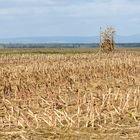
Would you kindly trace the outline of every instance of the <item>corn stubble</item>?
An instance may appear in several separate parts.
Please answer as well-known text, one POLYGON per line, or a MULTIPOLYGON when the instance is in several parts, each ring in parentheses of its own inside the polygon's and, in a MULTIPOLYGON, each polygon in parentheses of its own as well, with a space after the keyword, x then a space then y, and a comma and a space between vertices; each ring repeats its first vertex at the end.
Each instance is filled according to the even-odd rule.
POLYGON ((80 128, 92 128, 95 130, 118 129, 123 127, 130 128, 134 128, 138 131, 140 124, 140 56, 133 53, 117 53, 113 54, 104 54, 94 55, 90 54, 74 55, 38 55, 30 56, 32 55, 0 56, 0 131, 0 135, 15 135, 19 134, 21 138, 26 139, 24 133, 28 130, 34 131, 39 129, 48 128, 58 129, 69 128, 73 129, 80 128))

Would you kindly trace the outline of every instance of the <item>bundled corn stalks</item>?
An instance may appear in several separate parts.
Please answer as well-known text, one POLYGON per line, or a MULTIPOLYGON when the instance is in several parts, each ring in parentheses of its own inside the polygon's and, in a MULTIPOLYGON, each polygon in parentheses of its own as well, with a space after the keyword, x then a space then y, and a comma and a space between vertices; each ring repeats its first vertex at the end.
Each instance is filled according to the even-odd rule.
POLYGON ((114 38, 115 32, 114 28, 110 27, 108 27, 103 31, 101 31, 100 36, 100 45, 101 51, 109 53, 107 52, 113 52, 115 48, 115 43, 114 38))

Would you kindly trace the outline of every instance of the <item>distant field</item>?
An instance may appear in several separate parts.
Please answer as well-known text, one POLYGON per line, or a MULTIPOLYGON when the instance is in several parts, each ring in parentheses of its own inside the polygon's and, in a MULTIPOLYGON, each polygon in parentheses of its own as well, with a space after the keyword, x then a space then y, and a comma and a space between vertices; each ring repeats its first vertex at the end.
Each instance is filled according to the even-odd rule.
POLYGON ((99 52, 99 49, 87 48, 74 48, 70 49, 66 48, 56 49, 51 48, 21 49, 12 49, 0 49, 0 127, 0 139, 5 140, 13 139, 19 140, 23 139, 44 140, 48 139, 57 140, 73 140, 112 139, 116 140, 121 139, 138 139, 140 136, 140 61, 140 49, 136 48, 123 49, 116 49, 114 53, 110 53, 108 54, 99 52))
MULTIPOLYGON (((88 53, 94 54, 99 52, 99 48, 0 48, 0 55, 7 55, 22 54, 73 54, 88 53)), ((118 48, 114 51, 117 52, 136 52, 140 51, 140 48, 118 48)))
MULTIPOLYGON (((8 44, 0 44, 0 48, 97 48, 99 47, 99 43, 28 43, 30 44, 26 43, 25 44, 23 43, 10 43, 8 44)), ((118 43, 115 45, 119 48, 140 48, 140 43, 118 43)))
POLYGON ((5 49, 0 49, 0 54, 71 54, 86 53, 97 53, 99 50, 96 48, 3 48, 5 49))

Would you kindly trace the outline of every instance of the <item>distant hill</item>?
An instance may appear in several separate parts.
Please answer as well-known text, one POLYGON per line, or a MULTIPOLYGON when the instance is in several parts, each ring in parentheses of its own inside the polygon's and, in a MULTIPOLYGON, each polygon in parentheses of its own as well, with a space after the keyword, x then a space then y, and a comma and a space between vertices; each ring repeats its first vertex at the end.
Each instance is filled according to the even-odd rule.
POLYGON ((117 35, 116 38, 116 42, 121 43, 140 43, 140 35, 136 35, 126 36, 121 36, 117 35))
POLYGON ((95 37, 94 35, 94 37, 90 36, 86 37, 70 36, 67 37, 63 36, 51 36, 49 37, 32 37, 18 38, 14 38, 0 39, 0 43, 94 43, 99 42, 99 37, 95 37))
MULTIPOLYGON (((87 36, 83 37, 77 36, 51 36, 49 37, 30 37, 14 38, 6 38, 0 39, 0 43, 98 43, 100 39, 99 40, 99 36, 87 36)), ((121 36, 117 35, 116 38, 116 42, 119 43, 140 43, 140 35, 125 36, 121 36)))

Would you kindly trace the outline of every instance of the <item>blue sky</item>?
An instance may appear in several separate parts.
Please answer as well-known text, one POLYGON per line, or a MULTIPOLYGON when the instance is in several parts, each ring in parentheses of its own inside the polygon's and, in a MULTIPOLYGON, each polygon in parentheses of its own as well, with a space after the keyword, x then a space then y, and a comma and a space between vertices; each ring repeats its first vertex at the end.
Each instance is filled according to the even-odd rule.
POLYGON ((100 26, 104 27, 108 25, 116 28, 117 34, 122 35, 127 35, 140 34, 140 0, 0 0, 0 38, 11 37, 21 37, 44 36, 91 36, 98 35, 100 26))

